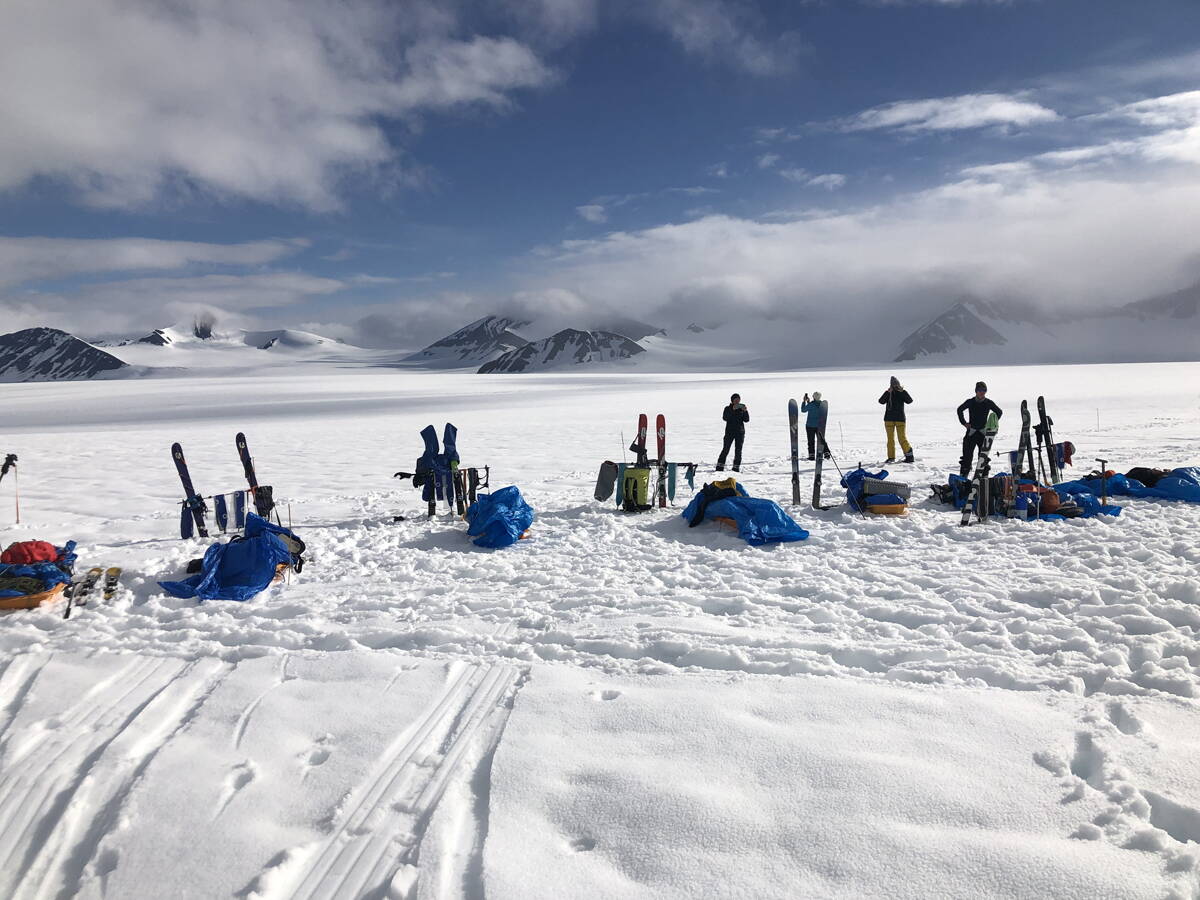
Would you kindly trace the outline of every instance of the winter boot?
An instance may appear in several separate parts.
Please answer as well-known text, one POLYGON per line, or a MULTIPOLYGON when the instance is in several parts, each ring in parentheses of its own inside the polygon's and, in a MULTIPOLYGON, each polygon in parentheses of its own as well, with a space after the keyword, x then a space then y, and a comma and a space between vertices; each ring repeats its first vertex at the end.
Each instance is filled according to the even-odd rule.
POLYGON ((906 454, 903 461, 906 463, 914 463, 915 459, 911 448, 906 454))

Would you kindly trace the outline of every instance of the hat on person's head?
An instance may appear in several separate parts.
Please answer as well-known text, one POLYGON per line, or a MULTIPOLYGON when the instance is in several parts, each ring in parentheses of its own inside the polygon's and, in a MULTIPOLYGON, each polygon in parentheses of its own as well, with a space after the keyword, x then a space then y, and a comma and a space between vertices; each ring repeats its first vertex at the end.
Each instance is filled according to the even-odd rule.
POLYGON ((740 401, 740 394, 736 393, 733 393, 730 398, 732 402, 735 402, 740 401))
POLYGON ((819 401, 821 398, 821 393, 818 391, 814 391, 812 397, 814 401, 819 401))
POLYGON ((987 392, 988 389, 986 383, 982 381, 978 381, 975 387, 976 392, 987 392))
POLYGON ((900 380, 895 376, 890 377, 890 383, 893 388, 897 388, 900 387, 900 380))

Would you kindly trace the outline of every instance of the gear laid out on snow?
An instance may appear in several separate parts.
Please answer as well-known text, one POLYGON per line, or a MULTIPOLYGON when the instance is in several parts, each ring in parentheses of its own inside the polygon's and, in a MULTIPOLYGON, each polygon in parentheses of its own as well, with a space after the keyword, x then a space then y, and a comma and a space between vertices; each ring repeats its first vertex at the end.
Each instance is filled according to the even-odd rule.
MULTIPOLYGON (((437 514, 437 502, 443 499, 451 513, 455 512, 461 517, 465 516, 468 506, 477 500, 479 488, 490 486, 490 467, 462 467, 457 449, 457 429, 453 424, 446 422, 440 447, 434 425, 427 425, 420 433, 426 449, 416 461, 415 472, 397 472, 392 476, 402 480, 411 479, 414 487, 422 489, 422 498, 427 504, 427 516, 432 517, 437 514)), ((405 517, 397 516, 393 521, 403 521, 405 517)))
POLYGON ((636 456, 633 464, 604 461, 600 467, 593 496, 599 502, 606 502, 620 485, 615 503, 626 512, 639 512, 651 510, 656 503, 661 508, 674 501, 679 467, 684 467, 686 484, 693 489, 698 464, 690 462, 671 462, 666 459, 666 421, 663 413, 656 417, 657 458, 649 459, 647 447, 648 415, 640 414, 636 435, 628 449, 636 456), (656 480, 651 484, 651 475, 656 474, 656 480))
POLYGON ((240 601, 249 600, 274 582, 282 579, 284 572, 289 569, 299 572, 303 570, 305 546, 303 541, 291 531, 250 512, 247 517, 244 535, 211 545, 198 565, 196 574, 182 581, 164 581, 158 583, 168 594, 185 599, 195 598, 199 601, 218 599, 240 601))
POLYGON ((212 501, 213 520, 219 532, 225 535, 229 530, 231 509, 233 529, 240 532, 246 525, 247 494, 251 497, 260 516, 270 519, 273 515, 277 524, 281 524, 271 485, 259 485, 244 433, 239 432, 234 439, 249 488, 205 497, 196 491, 180 442, 172 445, 172 454, 185 494, 181 509, 180 532, 182 538, 189 539, 196 534, 207 539, 209 535, 206 518, 209 508, 208 499, 212 501))
POLYGON ((877 515, 905 515, 911 493, 910 484, 887 480, 889 474, 885 469, 871 474, 860 465, 857 469, 847 473, 841 478, 841 485, 847 490, 847 501, 853 508, 877 515))
POLYGON ((704 485, 681 514, 692 528, 707 520, 729 520, 736 526, 739 536, 753 546, 759 546, 767 543, 800 541, 808 538, 809 533, 795 523, 777 503, 768 499, 751 497, 733 477, 704 485))
POLYGON ((12 543, 0 556, 0 609, 31 609, 57 600, 72 581, 73 568, 76 561, 76 541, 68 541, 62 548, 41 540, 12 543))
POLYGON ((534 510, 524 499, 516 486, 508 486, 491 493, 481 495, 472 502, 466 513, 468 533, 475 545, 486 548, 502 548, 513 544, 525 537, 535 518, 534 510))

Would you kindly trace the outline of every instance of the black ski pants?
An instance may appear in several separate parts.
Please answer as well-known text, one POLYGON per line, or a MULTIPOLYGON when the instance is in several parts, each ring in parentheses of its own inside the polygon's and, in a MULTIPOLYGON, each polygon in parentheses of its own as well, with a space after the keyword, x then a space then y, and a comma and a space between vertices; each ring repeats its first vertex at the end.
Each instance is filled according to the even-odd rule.
POLYGON ((745 436, 744 431, 737 433, 732 433, 728 432, 724 435, 723 446, 717 462, 717 469, 723 469, 725 465, 730 448, 734 447, 734 458, 732 466, 734 470, 740 469, 742 454, 742 449, 745 436))
POLYGON ((962 449, 962 455, 960 459, 960 475, 966 478, 970 473, 978 450, 982 448, 985 442, 985 435, 983 429, 974 429, 968 428, 963 440, 962 449))
MULTIPOLYGON (((812 460, 815 456, 815 439, 820 430, 817 426, 806 426, 808 458, 812 460)), ((823 456, 827 459, 831 457, 826 444, 823 456)), ((825 443, 824 435, 822 435, 822 443, 825 443)))

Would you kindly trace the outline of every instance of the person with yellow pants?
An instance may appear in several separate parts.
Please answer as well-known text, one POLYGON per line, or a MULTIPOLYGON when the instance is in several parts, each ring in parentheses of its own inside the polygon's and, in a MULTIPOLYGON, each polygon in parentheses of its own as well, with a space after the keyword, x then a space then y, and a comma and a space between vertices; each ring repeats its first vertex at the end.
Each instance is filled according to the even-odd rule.
POLYGON ((889 388, 879 397, 879 403, 885 406, 884 421, 887 438, 888 463, 896 462, 896 438, 905 454, 904 463, 915 462, 911 446, 906 438, 906 420, 905 405, 912 403, 912 398, 894 375, 890 380, 889 388))

